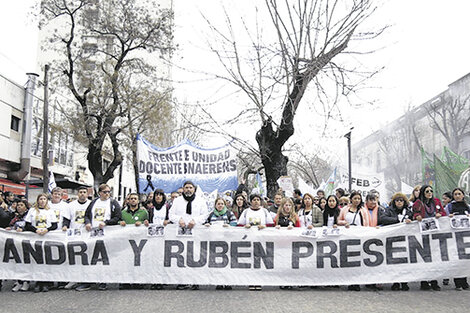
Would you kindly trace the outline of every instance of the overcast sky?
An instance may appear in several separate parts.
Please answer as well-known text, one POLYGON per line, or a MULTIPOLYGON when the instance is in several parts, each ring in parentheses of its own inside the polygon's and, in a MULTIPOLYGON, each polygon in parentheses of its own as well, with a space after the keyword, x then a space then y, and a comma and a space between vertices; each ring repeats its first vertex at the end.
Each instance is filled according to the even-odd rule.
MULTIPOLYGON (((376 46, 384 48, 370 58, 371 64, 382 65, 386 67, 371 85, 373 88, 367 96, 369 100, 376 100, 377 106, 364 108, 349 108, 345 109, 351 116, 350 124, 355 127, 354 140, 365 136, 375 130, 388 121, 401 115, 407 105, 416 106, 445 90, 449 84, 470 72, 470 41, 468 40, 470 1, 464 0, 394 0, 385 2, 372 22, 392 24, 388 32, 378 41, 376 46)), ((36 71, 37 39, 37 32, 27 13, 34 0, 0 1, 0 74, 9 78, 23 85, 26 81, 25 72, 36 71)), ((201 22, 200 11, 210 13, 218 3, 213 0, 184 1, 175 0, 177 34, 176 41, 181 48, 177 56, 179 64, 195 62, 205 63, 204 53, 201 60, 201 43, 199 39, 202 33, 201 28, 205 26, 201 22)), ((251 9, 250 0, 236 2, 244 8, 235 14, 246 12, 251 9)), ((212 92, 209 84, 205 89, 201 89, 197 97, 204 99, 212 92)), ((175 69, 176 78, 180 79, 182 74, 175 69)), ((298 134, 307 135, 299 129, 298 134)), ((183 84, 181 88, 192 88, 183 84)))

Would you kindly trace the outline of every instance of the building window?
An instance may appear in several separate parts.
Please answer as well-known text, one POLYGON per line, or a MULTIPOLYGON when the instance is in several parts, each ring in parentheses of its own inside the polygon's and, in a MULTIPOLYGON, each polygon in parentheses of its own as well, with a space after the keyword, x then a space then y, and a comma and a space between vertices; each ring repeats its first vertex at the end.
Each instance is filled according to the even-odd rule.
POLYGON ((13 115, 11 117, 11 130, 13 130, 17 132, 19 131, 20 122, 20 118, 17 117, 13 115))

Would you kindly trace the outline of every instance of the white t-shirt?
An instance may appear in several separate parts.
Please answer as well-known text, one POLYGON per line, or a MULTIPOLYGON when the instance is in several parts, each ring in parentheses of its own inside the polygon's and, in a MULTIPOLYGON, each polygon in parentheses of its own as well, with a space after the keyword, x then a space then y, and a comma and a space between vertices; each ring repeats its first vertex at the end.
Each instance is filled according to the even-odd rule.
POLYGON ((163 226, 163 223, 165 219, 166 215, 166 209, 167 207, 165 203, 160 210, 156 210, 154 207, 153 211, 154 215, 153 214, 153 219, 152 223, 159 226, 163 226))
POLYGON ((267 210, 263 208, 259 208, 258 210, 254 210, 251 208, 247 208, 249 209, 244 210, 241 215, 238 222, 239 225, 245 225, 249 224, 253 226, 270 224, 274 224, 274 222, 271 215, 267 210))
POLYGON ((53 223, 57 222, 57 218, 55 212, 51 209, 47 210, 43 209, 36 210, 35 208, 31 208, 25 218, 25 221, 31 223, 31 225, 39 229, 42 228, 47 228, 51 227, 53 223))
POLYGON ((112 200, 108 199, 105 201, 100 200, 102 199, 97 199, 92 208, 92 227, 97 227, 103 222, 110 219, 111 217, 111 201, 112 200))
POLYGON ((306 213, 304 209, 300 209, 298 214, 299 216, 300 223, 302 228, 306 228, 313 223, 312 220, 313 220, 312 215, 312 210, 311 210, 307 212, 306 213))
POLYGON ((61 229, 62 227, 62 218, 64 214, 64 213, 67 214, 66 212, 69 210, 68 205, 69 204, 64 201, 61 201, 55 204, 50 201, 49 200, 48 204, 50 208, 56 215, 56 217, 58 225, 58 229, 61 229))
POLYGON ((63 215, 63 217, 69 219, 70 221, 70 228, 80 228, 84 226, 85 222, 85 213, 87 208, 91 201, 87 199, 84 204, 82 204, 76 200, 72 202, 68 205, 68 209, 63 215))

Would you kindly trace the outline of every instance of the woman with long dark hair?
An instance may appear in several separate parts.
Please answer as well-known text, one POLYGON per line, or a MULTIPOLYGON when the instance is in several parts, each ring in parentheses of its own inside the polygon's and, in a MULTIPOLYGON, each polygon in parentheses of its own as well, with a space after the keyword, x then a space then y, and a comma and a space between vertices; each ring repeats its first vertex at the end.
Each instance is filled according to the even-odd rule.
POLYGON ((241 215, 242 212, 247 208, 248 208, 248 204, 245 197, 242 193, 238 193, 240 194, 235 195, 235 198, 233 202, 231 210, 235 215, 236 218, 238 219, 241 215))
MULTIPOLYGON (((428 185, 423 185, 420 190, 418 199, 414 202, 412 207, 413 215, 414 220, 420 221, 424 218, 429 218, 433 217, 438 218, 446 215, 445 211, 439 199, 433 197, 433 190, 432 186, 428 185)), ((421 281, 421 286, 419 287, 423 290, 428 290, 432 289, 438 291, 441 289, 436 279, 429 282, 427 281, 421 281)))
POLYGON ((329 227, 333 227, 337 225, 339 213, 340 213, 339 205, 337 197, 334 195, 329 195, 326 200, 326 204, 325 208, 323 212, 323 225, 329 227))

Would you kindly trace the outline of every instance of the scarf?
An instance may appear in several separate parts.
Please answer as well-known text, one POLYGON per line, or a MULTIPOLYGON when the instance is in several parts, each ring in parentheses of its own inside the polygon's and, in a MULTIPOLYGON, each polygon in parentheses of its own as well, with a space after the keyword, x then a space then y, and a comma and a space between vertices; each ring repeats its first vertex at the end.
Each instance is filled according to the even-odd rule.
POLYGON ((226 214, 227 210, 227 207, 224 206, 223 210, 219 212, 216 208, 214 211, 214 215, 218 217, 218 216, 222 216, 226 214))
POLYGON ((192 202, 195 198, 195 193, 190 196, 187 196, 183 193, 182 195, 184 199, 188 202, 186 208, 186 214, 191 215, 192 213, 192 206, 191 204, 192 202))
POLYGON ((165 203, 166 202, 162 200, 161 203, 157 203, 155 200, 153 204, 154 204, 154 207, 157 211, 161 209, 165 203))

